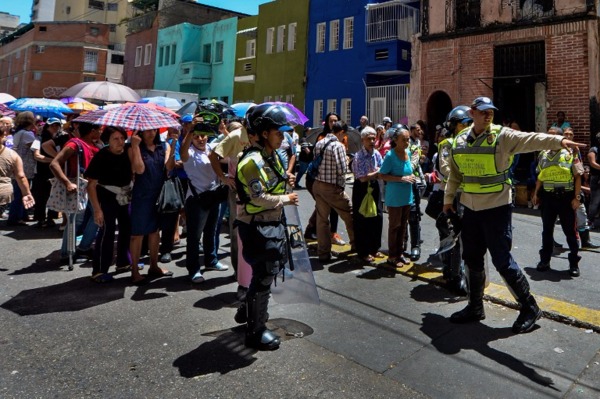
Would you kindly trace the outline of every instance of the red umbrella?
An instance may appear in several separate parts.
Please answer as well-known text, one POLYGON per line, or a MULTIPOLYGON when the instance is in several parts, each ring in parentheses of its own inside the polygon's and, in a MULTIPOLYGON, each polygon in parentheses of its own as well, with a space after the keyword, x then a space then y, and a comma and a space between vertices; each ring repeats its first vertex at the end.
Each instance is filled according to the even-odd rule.
POLYGON ((129 130, 148 130, 166 127, 179 127, 180 125, 174 118, 162 112, 136 103, 131 105, 125 105, 107 110, 103 109, 92 111, 73 120, 76 122, 84 122, 107 126, 120 127, 129 130))

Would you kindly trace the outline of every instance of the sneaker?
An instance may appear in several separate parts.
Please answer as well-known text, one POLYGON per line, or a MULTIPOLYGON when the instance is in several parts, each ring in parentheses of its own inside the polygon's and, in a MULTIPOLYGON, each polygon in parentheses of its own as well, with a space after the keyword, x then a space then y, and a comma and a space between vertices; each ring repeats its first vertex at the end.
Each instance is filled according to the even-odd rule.
POLYGON ((229 268, 230 267, 219 262, 217 262, 217 263, 213 265, 205 266, 205 270, 206 270, 227 271, 229 268))
POLYGON ((331 238, 332 243, 338 245, 345 245, 346 243, 346 242, 342 240, 341 236, 337 233, 332 233, 331 238))
POLYGON ((201 273, 199 272, 198 272, 194 274, 195 275, 191 277, 191 282, 195 284, 198 284, 204 282, 205 280, 201 273))
POLYGON ((160 261, 162 263, 169 263, 173 260, 172 259, 171 253, 166 253, 161 256, 160 261))
POLYGON ((527 204, 527 205, 529 209, 533 208, 533 204, 532 201, 529 200, 527 204))

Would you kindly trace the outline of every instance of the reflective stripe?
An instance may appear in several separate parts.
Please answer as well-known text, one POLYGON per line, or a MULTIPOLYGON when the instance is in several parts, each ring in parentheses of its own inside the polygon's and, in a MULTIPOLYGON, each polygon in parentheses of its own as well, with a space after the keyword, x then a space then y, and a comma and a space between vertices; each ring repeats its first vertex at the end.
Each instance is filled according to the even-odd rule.
POLYGON ((495 154, 495 147, 492 146, 488 147, 478 147, 472 146, 474 147, 458 147, 453 149, 453 154, 495 154))
POLYGON ((504 183, 509 177, 509 172, 503 172, 502 174, 494 176, 463 176, 463 183, 477 183, 481 185, 486 185, 504 183))
POLYGON ((566 190, 564 191, 572 191, 574 190, 574 186, 573 182, 567 183, 544 182, 543 182, 543 187, 545 191, 554 191, 555 189, 562 188, 566 190))

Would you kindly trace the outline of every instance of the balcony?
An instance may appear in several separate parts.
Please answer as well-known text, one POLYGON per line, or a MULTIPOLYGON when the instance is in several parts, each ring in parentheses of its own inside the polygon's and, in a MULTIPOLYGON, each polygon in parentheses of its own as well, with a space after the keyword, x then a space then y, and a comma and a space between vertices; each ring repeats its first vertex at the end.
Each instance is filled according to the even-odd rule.
POLYGON ((367 55, 365 59, 366 74, 389 75, 404 75, 410 73, 411 65, 411 46, 410 42, 402 41, 396 41, 392 42, 367 43, 367 55))
POLYGON ((189 84, 206 84, 210 83, 212 74, 212 69, 210 64, 206 64, 196 61, 187 62, 181 63, 179 68, 178 75, 178 84, 182 85, 189 84))

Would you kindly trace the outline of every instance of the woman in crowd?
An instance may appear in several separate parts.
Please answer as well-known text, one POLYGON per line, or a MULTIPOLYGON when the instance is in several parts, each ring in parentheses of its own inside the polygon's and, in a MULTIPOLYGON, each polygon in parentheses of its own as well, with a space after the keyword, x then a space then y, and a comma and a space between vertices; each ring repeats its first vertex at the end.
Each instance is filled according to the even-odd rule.
POLYGON ((200 271, 199 254, 199 243, 203 234, 202 246, 203 244, 205 270, 212 270, 225 271, 229 267, 218 262, 215 241, 216 228, 219 214, 220 201, 213 194, 215 188, 219 185, 217 176, 213 169, 209 158, 210 150, 207 144, 210 137, 217 134, 209 124, 200 123, 195 126, 193 131, 185 137, 181 147, 181 159, 184 164, 184 168, 189 179, 188 191, 185 203, 187 229, 188 233, 186 249, 186 265, 192 283, 201 283, 205 279, 200 271))
MULTIPOLYGON (((13 148, 20 157, 23 164, 23 170, 28 181, 31 182, 35 173, 36 164, 31 147, 36 137, 37 130, 35 117, 32 112, 26 111, 18 114, 15 120, 15 132, 13 138, 13 148)), ((21 194, 17 180, 13 180, 13 188, 14 198, 9 209, 9 216, 7 224, 10 226, 25 225, 28 220, 27 214, 23 205, 21 194)))
POLYGON ((395 129, 389 129, 392 149, 386 154, 379 172, 382 179, 387 182, 385 193, 385 201, 388 211, 389 218, 388 237, 388 244, 389 248, 388 263, 396 268, 411 263, 403 255, 404 238, 406 233, 410 208, 413 201, 412 185, 416 178, 413 174, 413 169, 411 163, 411 155, 408 150, 410 135, 409 130, 405 127, 395 129))
POLYGON ((29 188, 29 183, 24 173, 22 161, 16 152, 6 147, 5 145, 7 133, 7 129, 0 129, 0 206, 4 206, 12 201, 14 196, 13 185, 11 181, 11 177, 17 182, 18 188, 21 194, 21 199, 24 209, 28 209, 32 207, 35 202, 29 188))
POLYGON ((135 174, 131 205, 131 238, 130 242, 132 282, 135 285, 143 285, 149 281, 139 273, 139 261, 144 236, 148 235, 148 247, 150 255, 150 267, 148 271, 148 277, 161 277, 174 275, 171 271, 163 270, 158 265, 159 239, 159 216, 156 205, 166 174, 174 168, 174 139, 170 146, 162 145, 157 129, 151 129, 135 133, 131 138, 131 146, 127 151, 132 165, 132 169, 135 174))
POLYGON ((355 236, 355 246, 359 257, 369 263, 383 256, 379 251, 381 244, 381 236, 383 224, 382 207, 380 199, 380 191, 378 178, 379 170, 382 165, 382 157, 374 148, 376 133, 373 128, 366 126, 361 132, 361 137, 363 148, 356 154, 352 165, 352 169, 355 177, 352 195, 354 228, 355 236), (377 214, 372 217, 365 217, 360 212, 360 205, 370 189, 377 208, 377 214))
POLYGON ((99 283, 112 282, 112 275, 107 273, 113 261, 114 240, 118 222, 117 256, 116 261, 117 272, 129 270, 130 261, 128 252, 129 246, 131 227, 129 212, 129 205, 132 180, 131 163, 127 153, 125 142, 127 138, 126 132, 120 128, 106 127, 101 134, 101 141, 107 144, 92 160, 85 173, 88 183, 89 200, 94 210, 94 221, 100 228, 96 238, 92 264, 92 281, 99 283))
POLYGON ((376 136, 375 147, 379 152, 382 157, 384 157, 391 147, 391 142, 389 138, 383 125, 378 125, 376 128, 376 136))
POLYGON ((33 180, 32 187, 35 200, 37 205, 34 210, 34 218, 37 222, 36 227, 51 227, 55 226, 54 219, 58 216, 56 211, 50 210, 46 211, 46 206, 51 189, 51 185, 50 180, 53 176, 50 170, 49 165, 56 153, 52 156, 45 151, 42 146, 46 142, 53 139, 61 130, 61 120, 57 118, 49 118, 43 126, 40 136, 34 142, 31 147, 34 157, 37 162, 37 169, 33 180))
MULTIPOLYGON (((171 253, 177 241, 179 241, 179 235, 178 228, 180 213, 175 212, 173 213, 163 214, 160 218, 160 228, 161 232, 160 243, 160 259, 161 263, 168 263, 172 261, 172 257, 171 253)), ((175 144, 174 150, 175 152, 175 162, 174 169, 170 171, 170 176, 177 176, 181 183, 184 190, 187 190, 187 176, 183 170, 183 164, 179 156, 180 152, 179 132, 178 128, 170 127, 167 132, 167 144, 170 145, 175 144), (179 163, 181 167, 177 167, 179 163)))

